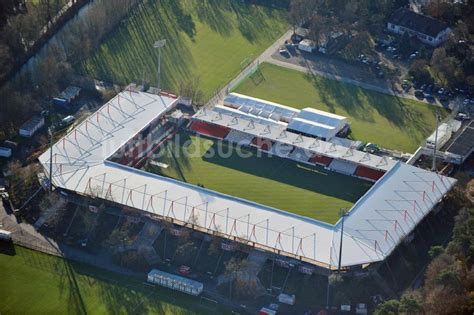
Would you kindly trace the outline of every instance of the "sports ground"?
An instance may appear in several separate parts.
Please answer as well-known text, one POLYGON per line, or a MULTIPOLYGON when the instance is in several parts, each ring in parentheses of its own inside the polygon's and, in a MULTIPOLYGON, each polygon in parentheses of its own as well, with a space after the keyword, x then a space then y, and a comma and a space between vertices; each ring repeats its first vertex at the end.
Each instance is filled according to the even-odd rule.
POLYGON ((14 256, 0 254, 0 267, 2 271, 2 278, 0 282, 1 301, 0 306, 0 313, 5 314, 198 314, 204 314, 223 313, 216 310, 205 309, 198 306, 195 299, 169 290, 156 287, 152 288, 143 284, 143 279, 118 275, 96 268, 72 262, 66 260, 16 246, 14 256))
POLYGON ((235 91, 239 93, 263 99, 298 108, 310 107, 348 117, 351 124, 352 135, 354 139, 375 143, 386 148, 412 153, 417 149, 427 136, 431 134, 436 125, 435 114, 437 108, 443 116, 447 113, 444 109, 424 103, 367 90, 356 86, 312 75, 266 63, 260 66, 260 70, 240 84, 235 91))
POLYGON ((349 208, 370 188, 372 184, 363 180, 329 171, 321 167, 304 165, 285 159, 274 156, 270 156, 252 149, 241 149, 248 157, 242 157, 235 151, 235 146, 226 144, 209 139, 180 132, 174 141, 169 141, 155 160, 164 164, 168 167, 150 165, 146 170, 196 185, 202 185, 206 188, 227 194, 329 223, 337 223, 340 208, 349 208), (220 150, 223 154, 212 154, 220 150))
POLYGON ((145 0, 138 8, 132 11, 117 30, 109 35, 93 56, 80 65, 80 72, 95 78, 111 82, 125 84, 144 81, 156 85, 157 75, 158 52, 152 46, 157 39, 167 39, 166 45, 162 50, 162 87, 178 93, 180 82, 191 80, 200 81, 199 88, 204 92, 204 97, 208 98, 240 72, 251 60, 259 55, 287 30, 288 25, 285 19, 286 11, 230 0, 208 1, 193 0, 173 1, 157 1, 145 0))

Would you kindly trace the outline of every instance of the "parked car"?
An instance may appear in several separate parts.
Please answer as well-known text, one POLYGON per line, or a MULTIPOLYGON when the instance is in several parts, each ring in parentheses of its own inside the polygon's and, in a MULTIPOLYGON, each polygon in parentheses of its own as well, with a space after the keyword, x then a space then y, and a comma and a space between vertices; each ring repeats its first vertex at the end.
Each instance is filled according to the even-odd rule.
POLYGON ((456 115, 455 119, 460 121, 469 120, 470 118, 471 117, 467 114, 460 112, 456 115))
POLYGON ((183 265, 179 267, 178 273, 181 275, 185 276, 190 274, 191 270, 191 268, 189 266, 183 265))
POLYGON ((420 90, 416 90, 414 94, 416 98, 417 97, 419 99, 424 99, 424 95, 423 91, 420 90))
POLYGON ((57 124, 54 127, 54 128, 56 131, 61 130, 65 128, 66 128, 74 123, 75 119, 75 117, 71 115, 69 115, 64 118, 57 124))
POLYGON ((71 115, 69 115, 65 117, 61 120, 61 124, 65 125, 63 126, 68 126, 72 124, 73 122, 74 124, 75 118, 75 117, 71 115))
POLYGON ((280 54, 285 56, 289 56, 290 54, 286 47, 287 46, 284 46, 280 48, 279 51, 280 54))

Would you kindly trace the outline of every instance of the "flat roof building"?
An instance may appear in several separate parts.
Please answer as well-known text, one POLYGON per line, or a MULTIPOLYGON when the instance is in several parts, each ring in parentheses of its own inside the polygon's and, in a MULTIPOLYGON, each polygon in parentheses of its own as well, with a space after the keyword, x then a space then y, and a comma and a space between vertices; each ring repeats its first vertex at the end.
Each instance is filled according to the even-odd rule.
POLYGON ((463 163, 470 156, 474 150, 474 121, 471 121, 461 132, 454 140, 445 151, 454 156, 455 160, 459 162, 459 164, 463 163))
POLYGON ((19 132, 20 135, 26 137, 31 137, 45 124, 45 120, 44 117, 40 116, 34 116, 20 127, 19 132))

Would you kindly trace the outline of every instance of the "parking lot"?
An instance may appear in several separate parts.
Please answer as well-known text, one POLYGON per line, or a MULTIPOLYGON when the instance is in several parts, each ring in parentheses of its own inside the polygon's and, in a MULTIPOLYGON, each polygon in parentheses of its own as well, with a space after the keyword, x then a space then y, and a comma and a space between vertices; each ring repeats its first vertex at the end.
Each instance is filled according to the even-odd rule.
POLYGON ((420 52, 416 50, 406 57, 402 57, 395 47, 397 43, 385 44, 376 44, 373 56, 359 55, 354 61, 341 58, 338 54, 331 55, 321 52, 321 49, 315 49, 311 52, 304 51, 299 48, 297 43, 292 43, 289 38, 286 44, 276 51, 267 61, 281 66, 301 71, 306 71, 310 69, 315 74, 328 78, 352 84, 375 91, 416 100, 450 109, 457 109, 462 112, 470 112, 474 104, 474 92, 463 88, 449 89, 426 83, 403 79, 408 77, 408 68, 413 61, 419 58, 420 52))

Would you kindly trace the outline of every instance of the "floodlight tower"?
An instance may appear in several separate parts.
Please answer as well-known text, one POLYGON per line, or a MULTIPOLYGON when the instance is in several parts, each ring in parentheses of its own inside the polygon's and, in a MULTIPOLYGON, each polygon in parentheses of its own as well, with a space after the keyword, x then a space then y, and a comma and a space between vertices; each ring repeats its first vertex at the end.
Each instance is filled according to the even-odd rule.
MULTIPOLYGON (((341 272, 342 252, 343 237, 344 225, 344 220, 347 215, 347 209, 343 208, 340 209, 341 223, 341 232, 340 237, 339 252, 338 263, 337 276, 339 277, 341 272)), ((330 289, 331 284, 330 283, 330 274, 328 277, 327 289, 326 302, 326 309, 329 309, 330 289)))
POLYGON ((161 90, 161 86, 160 82, 161 76, 161 48, 165 46, 166 45, 166 41, 164 38, 163 40, 159 40, 154 43, 153 47, 156 49, 158 49, 158 63, 157 82, 157 86, 159 93, 161 90))
POLYGON ((344 220, 347 215, 347 210, 343 208, 340 210, 341 220, 341 230, 340 241, 338 265, 338 271, 340 274, 341 270, 342 254, 343 235, 344 231, 344 220))
POLYGON ((51 125, 48 129, 49 134, 50 138, 50 154, 49 173, 49 191, 52 192, 53 190, 52 178, 52 174, 53 152, 53 133, 51 125))
POLYGON ((432 171, 435 172, 436 172, 436 153, 437 149, 438 133, 439 123, 441 118, 438 109, 436 112, 436 124, 435 137, 435 141, 433 150, 432 167, 432 171))

